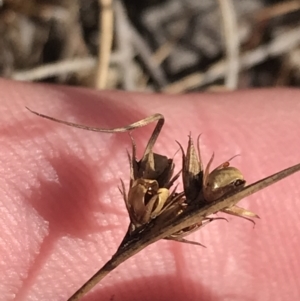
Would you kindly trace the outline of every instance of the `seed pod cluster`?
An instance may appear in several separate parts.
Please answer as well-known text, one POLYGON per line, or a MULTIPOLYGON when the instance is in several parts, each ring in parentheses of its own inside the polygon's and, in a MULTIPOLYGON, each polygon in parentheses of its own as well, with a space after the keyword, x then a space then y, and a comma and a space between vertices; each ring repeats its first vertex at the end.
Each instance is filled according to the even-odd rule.
POLYGON ((145 149, 144 155, 138 161, 136 157, 136 146, 132 137, 132 153, 128 154, 130 170, 130 177, 128 193, 122 180, 120 189, 130 218, 129 229, 117 251, 105 265, 68 299, 68 301, 78 300, 83 296, 110 272, 123 262, 150 244, 162 238, 191 244, 202 245, 196 242, 186 240, 184 237, 213 221, 221 218, 211 216, 219 211, 244 218, 253 222, 252 218, 259 217, 254 213, 236 205, 241 199, 254 193, 300 170, 300 164, 295 165, 247 186, 242 172, 234 167, 230 166, 229 160, 223 163, 210 172, 210 168, 215 155, 213 155, 204 170, 202 163, 198 136, 197 143, 197 153, 191 136, 189 136, 188 143, 186 150, 178 143, 182 154, 182 170, 173 176, 175 166, 173 160, 162 154, 154 153, 153 148, 164 123, 164 117, 160 114, 155 114, 127 126, 119 128, 109 129, 95 128, 68 122, 35 112, 29 109, 32 113, 44 118, 70 126, 92 131, 111 133, 130 131, 156 121, 156 126, 145 149), (178 192, 174 183, 182 174, 183 192, 178 192))
MULTIPOLYGON (((230 166, 229 160, 217 167, 211 172, 209 170, 213 160, 214 156, 213 154, 204 171, 199 144, 200 135, 198 136, 197 143, 197 153, 192 138, 190 135, 186 152, 184 150, 181 144, 179 144, 182 154, 182 178, 184 189, 184 200, 185 210, 192 208, 204 206, 208 203, 216 200, 228 194, 239 190, 244 187, 246 182, 241 172, 236 168, 230 166)), ((200 244, 182 238, 215 220, 224 218, 203 217, 199 222, 174 234, 171 236, 173 240, 195 244, 200 244)), ((225 208, 220 211, 248 219, 258 217, 255 213, 234 205, 229 208, 225 208)))
POLYGON ((123 181, 121 180, 121 186, 120 190, 125 202, 129 215, 131 223, 129 229, 130 234, 138 228, 148 223, 166 210, 171 207, 175 196, 175 189, 170 194, 170 189, 173 184, 179 177, 179 173, 173 176, 175 166, 172 159, 171 159, 159 154, 153 153, 152 148, 146 153, 140 161, 137 161, 136 156, 136 146, 132 138, 132 155, 128 154, 130 169, 130 180, 128 194, 123 181))
MULTIPOLYGON (((179 145, 182 153, 182 178, 184 191, 180 192, 176 192, 176 187, 171 189, 173 185, 180 175, 180 172, 173 176, 175 165, 172 159, 164 155, 153 152, 153 148, 163 126, 164 122, 164 116, 160 114, 155 114, 129 125, 119 128, 109 129, 95 128, 68 122, 35 112, 29 109, 28 110, 41 117, 70 126, 92 131, 112 133, 131 131, 137 128, 142 127, 157 120, 157 124, 151 136, 145 149, 143 157, 138 161, 136 157, 136 146, 131 134, 132 150, 128 155, 130 170, 130 177, 128 193, 122 180, 121 185, 119 189, 122 195, 130 218, 130 223, 127 238, 134 232, 160 216, 160 220, 171 220, 188 210, 205 205, 231 192, 240 190, 246 183, 242 174, 237 168, 229 166, 229 160, 216 168, 211 173, 209 170, 214 157, 213 154, 204 171, 199 144, 200 135, 197 140, 197 152, 196 152, 192 137, 189 136, 186 152, 180 143, 179 145)), ((215 218, 205 216, 195 224, 164 238, 178 241, 201 245, 201 244, 185 240, 184 237, 214 220, 223 218, 215 218)), ((235 205, 221 210, 226 213, 242 217, 247 219, 257 217, 258 216, 250 211, 235 205)))
MULTIPOLYGON (((154 153, 152 149, 155 143, 148 144, 147 150, 141 160, 137 162, 136 155, 136 146, 132 138, 132 154, 128 154, 130 169, 130 183, 128 193, 122 180, 121 181, 122 185, 120 190, 123 197, 129 214, 130 220, 129 235, 140 228, 146 225, 154 219, 160 216, 160 221, 167 219, 171 220, 188 210, 205 205, 231 192, 240 190, 246 183, 242 174, 237 168, 230 166, 229 160, 216 168, 211 173, 209 170, 214 157, 213 154, 204 171, 199 144, 199 136, 197 140, 197 147, 198 151, 196 152, 192 137, 189 136, 187 151, 179 144, 182 154, 182 178, 184 191, 178 193, 175 189, 171 190, 171 187, 180 175, 180 172, 173 176, 175 166, 173 160, 163 155, 154 153)), ((187 240, 184 237, 215 220, 224 219, 217 217, 207 217, 205 216, 195 224, 181 230, 164 238, 186 243, 201 245, 200 243, 187 240)), ((229 208, 225 208, 220 211, 230 214, 242 217, 247 219, 257 217, 258 216, 250 211, 234 205, 229 208)))

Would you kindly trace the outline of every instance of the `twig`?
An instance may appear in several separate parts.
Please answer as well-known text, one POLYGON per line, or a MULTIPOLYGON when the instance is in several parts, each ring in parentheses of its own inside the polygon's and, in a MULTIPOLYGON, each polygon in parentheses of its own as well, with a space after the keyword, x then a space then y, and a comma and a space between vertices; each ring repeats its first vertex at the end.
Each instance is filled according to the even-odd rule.
POLYGON ((263 8, 262 8, 259 12, 255 13, 254 19, 255 18, 257 22, 262 22, 269 19, 299 10, 300 8, 300 3, 298 0, 296 1, 291 1, 279 3, 274 5, 263 8))
POLYGON ((151 76, 158 86, 162 87, 168 85, 168 82, 163 71, 160 66, 160 65, 155 62, 152 57, 152 53, 149 48, 148 46, 141 36, 135 29, 136 28, 132 28, 132 42, 136 50, 139 54, 146 66, 151 76))
MULTIPOLYGON (((160 65, 167 59, 174 49, 175 46, 182 37, 186 29, 185 27, 184 30, 171 39, 166 41, 166 42, 159 46, 152 54, 152 59, 158 67, 160 65)), ((149 80, 149 76, 145 75, 144 75, 140 82, 141 86, 146 88, 147 84, 149 80)))
POLYGON ((123 88, 128 91, 132 90, 136 90, 136 69, 134 65, 134 61, 135 51, 133 47, 131 36, 131 28, 129 25, 126 13, 125 14, 124 8, 120 0, 116 0, 114 3, 115 17, 116 37, 117 51, 122 58, 119 64, 121 71, 122 75, 121 76, 123 84, 123 88))
MULTIPOLYGON (((281 55, 289 51, 295 47, 300 43, 300 27, 287 31, 279 35, 270 42, 269 44, 258 47, 245 53, 241 55, 240 60, 240 64, 239 69, 240 71, 254 66, 264 61, 268 57, 273 57, 281 55)), ((198 72, 190 75, 168 86, 164 90, 164 92, 171 93, 181 93, 190 89, 203 86, 211 83, 219 79, 224 78, 226 71, 227 73, 226 63, 224 60, 220 60, 209 68, 205 73, 198 72)))
POLYGON ((93 57, 88 57, 84 58, 78 58, 60 61, 53 63, 49 64, 45 64, 41 66, 32 69, 21 71, 15 71, 11 76, 12 79, 23 81, 33 81, 40 80, 54 76, 65 75, 76 72, 84 70, 89 70, 95 68, 97 63, 97 59, 93 57))
MULTIPOLYGON (((131 24, 126 15, 127 14, 124 14, 124 18, 123 25, 124 23, 124 26, 126 21, 126 25, 130 31, 131 38, 131 42, 137 54, 140 56, 149 72, 153 80, 161 87, 166 86, 168 83, 163 71, 159 65, 153 60, 152 56, 152 52, 149 48, 147 44, 142 37, 135 28, 131 24)), ((122 9, 122 11, 125 11, 124 5, 123 5, 122 1, 119 1, 119 4, 122 9)))
POLYGON ((238 84, 239 62, 239 39, 238 30, 237 19, 234 7, 232 0, 218 0, 222 16, 224 31, 225 44, 227 60, 227 71, 225 75, 225 85, 228 89, 232 90, 236 89, 238 84))
MULTIPOLYGON (((46 64, 40 66, 32 69, 26 70, 15 71, 11 76, 12 79, 23 81, 35 81, 40 80, 54 76, 67 75, 71 73, 75 73, 81 71, 94 69, 97 65, 97 58, 93 57, 85 57, 83 58, 76 58, 59 61, 54 63, 46 64)), ((117 54, 112 53, 110 60, 110 64, 119 63, 122 58, 117 54)))
POLYGON ((99 89, 105 89, 107 81, 107 77, 109 68, 110 57, 112 45, 113 35, 113 19, 112 0, 99 0, 100 13, 99 28, 99 39, 98 56, 98 60, 99 58, 97 69, 95 86, 99 89))

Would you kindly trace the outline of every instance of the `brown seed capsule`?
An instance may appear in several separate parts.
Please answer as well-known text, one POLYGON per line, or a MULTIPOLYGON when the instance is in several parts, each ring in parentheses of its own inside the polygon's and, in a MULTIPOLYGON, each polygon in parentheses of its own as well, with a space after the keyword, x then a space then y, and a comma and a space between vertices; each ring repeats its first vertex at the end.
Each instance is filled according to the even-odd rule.
MULTIPOLYGON (((182 153, 182 176, 185 196, 184 201, 181 205, 181 210, 178 210, 177 214, 181 214, 185 211, 191 209, 199 204, 202 199, 203 203, 202 187, 203 189, 203 169, 201 160, 199 144, 199 140, 200 136, 198 138, 198 155, 196 152, 191 136, 189 136, 188 146, 187 148, 186 155, 181 145, 177 142, 181 149, 182 153)), ((184 237, 201 228, 216 219, 224 219, 222 218, 208 218, 204 217, 195 224, 188 227, 184 228, 170 236, 166 237, 166 239, 174 240, 180 242, 188 243, 203 246, 203 245, 197 242, 191 241, 184 239, 184 237)))
POLYGON ((159 188, 158 181, 145 179, 140 178, 134 181, 131 187, 127 196, 125 191, 122 191, 123 196, 130 216, 131 222, 137 227, 149 222, 151 218, 152 219, 159 215, 167 200, 169 196, 169 190, 165 188, 159 188))
POLYGON ((187 203, 189 204, 197 200, 199 201, 201 190, 202 192, 203 174, 203 169, 200 152, 199 145, 199 141, 200 135, 197 140, 198 151, 197 155, 193 142, 191 135, 189 137, 187 150, 185 155, 183 147, 177 142, 181 149, 182 153, 182 177, 184 189, 185 194, 187 203))
MULTIPOLYGON (((212 172, 208 172, 214 157, 213 154, 206 168, 203 179, 203 194, 204 198, 207 202, 211 202, 227 194, 232 192, 241 190, 245 186, 246 182, 241 172, 235 167, 231 167, 229 162, 232 158, 222 164, 216 168, 212 172)), ((246 209, 234 205, 229 208, 224 208, 222 211, 226 213, 248 219, 249 218, 259 218, 258 215, 246 209)))
POLYGON ((157 217, 166 209, 167 204, 169 211, 172 203, 173 194, 170 195, 169 190, 173 184, 181 174, 179 172, 173 177, 174 170, 175 166, 172 159, 171 159, 159 154, 153 153, 152 149, 154 145, 148 143, 148 150, 139 162, 136 158, 136 146, 131 136, 132 142, 132 155, 128 154, 130 165, 130 180, 128 194, 128 196, 123 182, 121 191, 130 217, 131 223, 129 230, 129 234, 136 230, 138 228, 148 223, 152 219, 157 217))
MULTIPOLYGON (((213 154, 204 171, 203 170, 199 142, 200 135, 197 140, 197 155, 191 136, 189 136, 187 151, 185 153, 181 145, 178 143, 181 149, 183 157, 182 174, 185 196, 186 198, 184 204, 186 203, 185 210, 195 207, 204 206, 208 203, 212 202, 230 193, 239 191, 244 187, 246 182, 241 172, 236 167, 231 167, 229 162, 232 158, 214 169, 211 173, 209 170, 214 157, 213 154)), ((214 220, 213 218, 204 218, 192 226, 183 229, 169 237, 166 239, 171 239, 196 244, 198 243, 185 240, 183 241, 183 237, 186 236, 214 220)), ((232 205, 219 211, 247 219, 258 217, 255 213, 235 205, 232 205)))

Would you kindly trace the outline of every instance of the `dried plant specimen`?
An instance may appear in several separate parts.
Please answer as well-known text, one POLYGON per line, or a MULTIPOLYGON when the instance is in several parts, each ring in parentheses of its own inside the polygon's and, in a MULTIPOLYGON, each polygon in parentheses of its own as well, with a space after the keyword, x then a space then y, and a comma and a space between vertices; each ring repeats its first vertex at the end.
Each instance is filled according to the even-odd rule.
MULTIPOLYGON (((192 138, 190 135, 186 155, 181 145, 179 143, 183 156, 183 165, 182 170, 184 189, 185 194, 187 198, 187 203, 192 203, 199 202, 203 204, 211 202, 231 192, 238 191, 244 187, 246 182, 242 173, 236 167, 231 167, 229 161, 233 159, 234 157, 223 163, 217 167, 211 172, 209 170, 215 155, 213 154, 204 171, 201 158, 201 154, 199 144, 199 136, 197 140, 197 145, 198 153, 197 155, 195 149, 192 138)), ((235 205, 221 210, 226 213, 242 217, 247 219, 258 217, 256 214, 235 205)))
POLYGON ((130 217, 130 222, 128 235, 138 228, 148 223, 151 219, 155 218, 167 209, 174 208, 173 204, 181 201, 182 194, 175 194, 175 190, 170 193, 169 190, 173 184, 179 177, 179 173, 173 177, 174 167, 173 160, 163 155, 157 154, 152 151, 154 145, 164 123, 164 116, 160 114, 155 114, 144 119, 124 127, 111 129, 103 129, 81 125, 64 121, 35 112, 27 108, 28 110, 37 115, 66 125, 92 131, 112 133, 129 131, 146 125, 153 122, 158 121, 156 126, 149 140, 141 160, 136 160, 136 144, 131 136, 132 146, 132 154, 128 154, 130 169, 130 181, 128 193, 122 180, 120 190, 130 217))
POLYGON ((152 221, 144 227, 142 231, 133 232, 129 239, 123 241, 117 251, 108 262, 77 291, 67 300, 71 301, 78 300, 90 290, 109 273, 122 263, 149 245, 163 238, 169 237, 175 233, 179 233, 181 230, 186 229, 198 223, 208 216, 216 212, 235 205, 242 199, 289 176, 294 173, 300 171, 300 163, 291 167, 274 174, 245 187, 240 191, 231 193, 201 207, 186 211, 173 220, 162 219, 163 215, 162 215, 152 221))
POLYGON ((154 142, 150 144, 149 150, 140 161, 137 161, 136 156, 136 147, 132 138, 132 155, 128 154, 130 166, 130 177, 129 190, 127 194, 123 181, 121 180, 122 185, 120 190, 125 202, 125 204, 129 214, 131 223, 129 229, 129 234, 137 228, 147 224, 151 219, 155 218, 162 213, 165 209, 169 208, 173 202, 175 190, 171 194, 169 190, 180 174, 176 174, 173 178, 174 167, 175 167, 172 159, 170 159, 165 156, 154 153, 152 150, 154 142))
POLYGON ((205 170, 203 170, 198 142, 198 156, 196 153, 191 136, 189 140, 186 154, 181 146, 183 163, 182 164, 182 172, 184 191, 179 193, 174 189, 170 193, 170 188, 179 175, 172 178, 174 165, 167 157, 153 153, 152 149, 163 125, 164 120, 162 114, 156 114, 128 126, 121 128, 106 130, 107 129, 92 128, 67 122, 31 111, 37 115, 58 122, 84 129, 102 132, 119 132, 132 130, 154 121, 158 121, 141 160, 137 161, 135 157, 135 146, 133 142, 132 156, 129 155, 130 165, 130 185, 128 195, 123 184, 121 191, 130 216, 131 224, 127 233, 117 251, 107 263, 76 292, 67 300, 71 301, 78 300, 84 295, 117 266, 149 245, 161 239, 172 239, 184 242, 195 243, 186 241, 183 237, 214 220, 209 216, 220 211, 246 218, 258 216, 250 211, 236 206, 240 200, 300 170, 300 164, 288 168, 247 186, 241 172, 236 168, 229 166, 229 161, 222 164, 211 172, 209 170, 213 157, 209 162, 205 170))

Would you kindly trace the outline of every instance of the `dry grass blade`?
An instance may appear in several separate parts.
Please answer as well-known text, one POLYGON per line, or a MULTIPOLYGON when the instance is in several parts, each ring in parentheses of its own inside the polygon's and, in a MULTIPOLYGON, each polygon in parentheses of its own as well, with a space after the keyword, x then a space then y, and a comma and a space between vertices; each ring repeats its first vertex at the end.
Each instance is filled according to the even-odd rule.
POLYGON ((218 0, 222 16, 223 22, 225 42, 227 61, 228 66, 227 67, 227 71, 225 74, 225 84, 226 88, 233 90, 237 88, 238 83, 239 65, 239 41, 238 28, 238 24, 234 5, 232 0, 218 0))
POLYGON ((30 108, 26 107, 27 111, 28 110, 32 113, 43 118, 48 119, 55 122, 64 124, 69 126, 78 128, 91 131, 100 132, 110 133, 125 132, 148 125, 149 124, 156 121, 159 121, 160 126, 158 127, 161 129, 163 125, 164 121, 164 116, 161 114, 157 113, 145 118, 141 120, 124 127, 110 129, 106 129, 95 127, 91 127, 61 120, 50 116, 39 113, 30 109, 30 108))
POLYGON ((100 29, 99 30, 99 45, 98 58, 99 58, 97 71, 96 78, 96 84, 95 84, 98 89, 104 89, 106 86, 110 59, 113 37, 113 17, 112 0, 99 0, 99 5, 101 8, 100 24, 99 25, 100 29))
POLYGON ((164 115, 157 113, 138 121, 124 127, 109 129, 105 129, 97 127, 91 127, 61 120, 50 116, 39 113, 30 109, 30 108, 26 107, 27 110, 36 115, 43 118, 48 119, 55 122, 67 125, 73 127, 91 131, 109 133, 114 133, 125 132, 133 130, 137 128, 143 127, 153 122, 157 121, 157 124, 149 140, 144 153, 144 158, 151 151, 164 124, 164 115))
POLYGON ((263 8, 258 12, 256 12, 254 17, 257 21, 258 22, 263 22, 269 19, 284 15, 298 10, 300 9, 300 4, 298 0, 295 0, 291 1, 286 1, 269 6, 263 8))
POLYGON ((149 245, 159 240, 169 236, 179 231, 196 223, 206 217, 225 208, 230 207, 238 203, 242 199, 252 194, 277 182, 284 178, 289 176, 296 172, 300 171, 300 163, 254 183, 233 194, 221 198, 200 208, 192 208, 174 220, 165 220, 161 221, 159 217, 148 224, 144 229, 132 234, 129 240, 128 240, 121 245, 115 255, 91 278, 76 292, 67 301, 73 301, 78 300, 94 287, 102 279, 119 265, 149 245))
MULTIPOLYGON (((254 49, 241 54, 240 57, 239 71, 241 71, 259 64, 264 61, 265 61, 267 57, 275 57, 286 53, 292 49, 298 46, 300 42, 300 37, 299 33, 300 27, 297 27, 280 34, 269 43, 265 45, 260 46, 254 49)), ((227 69, 227 63, 222 59, 211 66, 207 71, 203 73, 199 72, 194 73, 183 78, 178 81, 171 84, 165 87, 163 91, 167 93, 182 93, 191 89, 204 86, 224 77, 225 77, 227 69)))
POLYGON ((95 132, 110 133, 121 133, 130 131, 147 125, 153 122, 157 121, 156 127, 155 127, 146 147, 143 158, 150 153, 162 128, 165 122, 165 117, 161 114, 157 113, 138 121, 123 127, 110 129, 106 129, 95 127, 88 126, 62 120, 46 115, 36 112, 26 107, 27 110, 36 115, 47 119, 73 127, 81 129, 95 132))
POLYGON ((76 72, 90 70, 94 69, 97 63, 96 58, 92 57, 85 57, 83 58, 76 58, 64 60, 53 63, 47 64, 27 70, 19 70, 21 71, 16 70, 11 76, 11 78, 16 80, 23 81, 35 81, 40 80, 54 76, 61 76, 61 75, 65 76, 76 72))

